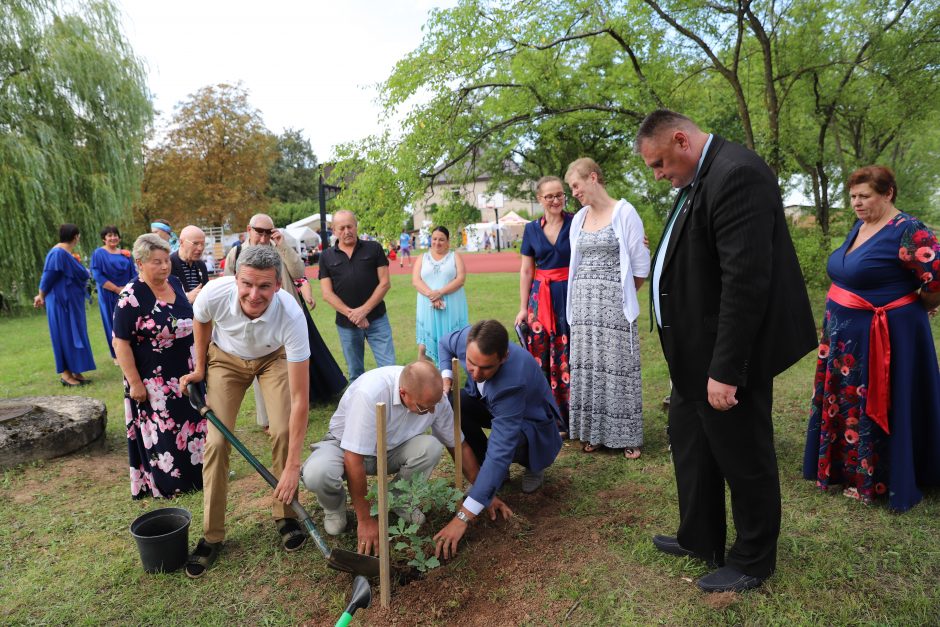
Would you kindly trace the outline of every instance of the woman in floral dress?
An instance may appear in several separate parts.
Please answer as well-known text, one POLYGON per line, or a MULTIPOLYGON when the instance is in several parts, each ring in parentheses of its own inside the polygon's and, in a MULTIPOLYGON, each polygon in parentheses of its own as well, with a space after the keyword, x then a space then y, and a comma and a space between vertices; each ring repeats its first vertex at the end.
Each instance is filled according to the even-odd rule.
POLYGON ((515 319, 516 326, 526 322, 529 332, 525 337, 528 351, 533 355, 545 374, 560 411, 559 431, 567 436, 569 429, 569 401, 570 383, 569 360, 569 326, 566 314, 570 252, 569 234, 573 215, 565 211, 566 199, 561 179, 554 176, 546 176, 539 180, 536 187, 536 195, 544 211, 544 216, 527 224, 524 230, 521 249, 520 288, 520 310, 515 319))
POLYGON ((894 208, 898 188, 890 169, 871 165, 856 171, 849 179, 851 203, 859 219, 840 248, 829 257, 827 271, 833 282, 828 295, 816 371, 814 394, 804 458, 804 477, 815 481, 819 487, 842 486, 844 495, 866 502, 887 494, 889 509, 907 511, 922 499, 921 487, 940 485, 940 372, 927 312, 935 313, 940 300, 940 247, 934 234, 919 220, 894 208))
POLYGON ((178 280, 170 274, 169 245, 156 235, 147 234, 139 237, 134 245, 133 254, 140 275, 122 291, 115 310, 113 325, 113 345, 125 379, 125 421, 127 429, 131 492, 134 499, 149 497, 159 498, 202 489, 202 465, 207 422, 190 405, 179 384, 179 379, 193 370, 193 311, 178 280))

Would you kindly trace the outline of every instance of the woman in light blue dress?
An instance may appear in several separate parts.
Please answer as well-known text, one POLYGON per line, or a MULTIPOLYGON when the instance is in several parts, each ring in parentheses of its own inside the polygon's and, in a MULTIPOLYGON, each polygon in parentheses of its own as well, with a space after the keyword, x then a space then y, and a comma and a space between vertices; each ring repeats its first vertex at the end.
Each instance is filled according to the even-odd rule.
POLYGON ((429 358, 437 364, 438 342, 442 336, 468 325, 468 310, 464 288, 465 270, 462 258, 450 249, 449 231, 444 226, 437 226, 432 233, 430 250, 418 258, 413 270, 412 282, 417 291, 416 335, 420 356, 429 358))
POLYGON ((59 230, 59 243, 51 249, 46 258, 38 293, 34 299, 34 307, 45 307, 47 315, 57 371, 60 375, 60 381, 63 386, 74 387, 88 383, 81 373, 96 369, 87 332, 85 304, 89 272, 76 258, 73 252, 79 241, 80 235, 78 227, 73 224, 62 224, 59 230))
POLYGON ((91 272, 97 286, 99 308, 105 335, 112 357, 116 362, 114 349, 111 344, 112 338, 112 324, 115 307, 122 289, 137 276, 137 271, 129 251, 120 249, 121 234, 115 225, 104 226, 100 233, 103 245, 94 251, 91 258, 91 272))

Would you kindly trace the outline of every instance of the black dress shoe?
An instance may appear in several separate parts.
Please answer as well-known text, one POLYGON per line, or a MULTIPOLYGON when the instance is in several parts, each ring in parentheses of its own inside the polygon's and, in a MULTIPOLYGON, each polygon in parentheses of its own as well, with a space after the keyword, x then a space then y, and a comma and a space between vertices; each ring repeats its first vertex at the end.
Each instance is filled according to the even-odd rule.
POLYGON ((681 546, 676 537, 660 535, 655 535, 652 540, 653 544, 658 550, 671 555, 685 557, 689 557, 705 561, 711 567, 716 569, 719 565, 712 561, 706 559, 692 551, 681 546))
POLYGON ((697 582, 697 586, 706 593, 719 592, 741 592, 758 587, 765 581, 766 577, 759 577, 747 575, 736 569, 730 566, 724 566, 700 578, 697 582))
POLYGON ((679 556, 683 556, 699 558, 694 552, 683 547, 679 544, 676 537, 660 535, 655 535, 652 540, 655 547, 660 551, 669 554, 679 556))

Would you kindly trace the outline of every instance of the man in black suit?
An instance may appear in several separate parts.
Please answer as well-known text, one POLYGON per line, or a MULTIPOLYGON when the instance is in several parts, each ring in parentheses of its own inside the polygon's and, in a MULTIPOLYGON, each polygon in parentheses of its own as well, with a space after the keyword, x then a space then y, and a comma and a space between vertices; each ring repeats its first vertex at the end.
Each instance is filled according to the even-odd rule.
POLYGON ((688 117, 661 109, 650 114, 640 126, 635 148, 658 179, 667 179, 680 192, 655 255, 651 284, 651 305, 673 384, 669 414, 669 431, 678 488, 680 522, 676 536, 655 536, 653 542, 658 549, 671 554, 697 557, 719 568, 697 581, 702 591, 742 591, 759 585, 774 572, 781 514, 780 493, 771 415, 773 379, 817 345, 815 325, 795 251, 788 232, 776 175, 761 158, 747 148, 701 131, 688 117), (732 514, 738 536, 726 554, 725 481, 730 487, 732 514))

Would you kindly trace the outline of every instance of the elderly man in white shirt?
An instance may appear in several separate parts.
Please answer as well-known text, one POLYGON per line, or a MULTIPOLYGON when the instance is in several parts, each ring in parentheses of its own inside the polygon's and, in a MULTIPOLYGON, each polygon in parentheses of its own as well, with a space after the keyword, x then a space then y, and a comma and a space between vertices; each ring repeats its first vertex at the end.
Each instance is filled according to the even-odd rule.
MULTIPOLYGON (((423 360, 404 366, 387 366, 368 371, 355 380, 345 392, 330 422, 328 433, 322 441, 314 444, 314 450, 302 466, 303 484, 316 494, 325 512, 324 527, 330 535, 340 535, 347 525, 345 477, 358 522, 358 549, 361 554, 378 553, 378 522, 370 513, 370 504, 366 499, 367 475, 376 475, 377 437, 375 415, 375 403, 384 402, 388 410, 387 426, 388 469, 403 480, 418 475, 428 478, 440 459, 445 448, 454 457, 454 428, 452 407, 444 396, 441 375, 433 364, 423 360)), ((464 473, 469 481, 474 481, 480 468, 470 447, 462 442, 461 453, 464 473)), ((410 523, 423 524, 425 517, 418 509, 413 511, 395 510, 396 514, 410 523)), ((508 517, 512 511, 495 498, 488 513, 495 519, 498 510, 508 517)))
MULTIPOLYGON (((274 491, 273 514, 285 551, 298 551, 307 539, 289 505, 297 492, 302 448, 308 420, 309 378, 308 362, 310 353, 305 318, 296 300, 281 288, 281 260, 276 250, 267 246, 246 246, 239 257, 235 276, 212 281, 200 292, 194 304, 194 371, 180 380, 181 387, 205 380, 207 384, 206 402, 220 421, 233 431, 238 411, 246 391, 257 377, 269 412, 273 472, 280 480, 274 491)), ((187 576, 201 577, 217 558, 225 536, 225 511, 227 499, 230 445, 219 431, 209 425, 203 459, 204 499, 203 536, 186 565, 187 576)))

